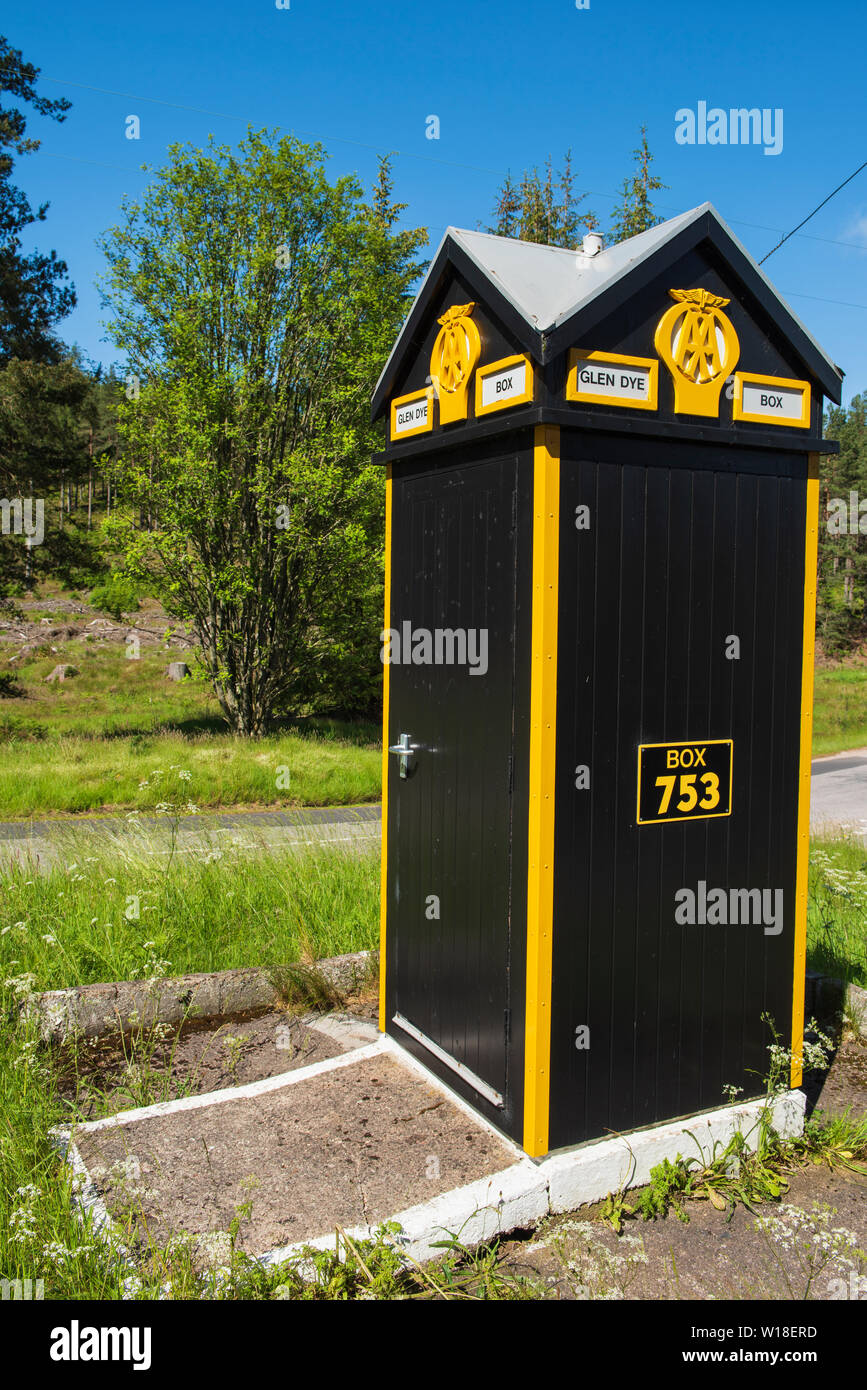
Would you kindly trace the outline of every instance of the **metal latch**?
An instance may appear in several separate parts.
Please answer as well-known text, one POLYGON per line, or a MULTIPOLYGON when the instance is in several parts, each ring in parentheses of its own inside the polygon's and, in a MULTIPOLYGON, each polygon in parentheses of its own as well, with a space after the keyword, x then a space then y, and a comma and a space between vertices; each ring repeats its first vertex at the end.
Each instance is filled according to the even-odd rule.
POLYGON ((406 733, 401 733, 397 744, 389 747, 388 752, 399 756, 399 774, 402 779, 407 779, 409 772, 409 760, 412 756, 414 749, 410 742, 410 735, 406 733))

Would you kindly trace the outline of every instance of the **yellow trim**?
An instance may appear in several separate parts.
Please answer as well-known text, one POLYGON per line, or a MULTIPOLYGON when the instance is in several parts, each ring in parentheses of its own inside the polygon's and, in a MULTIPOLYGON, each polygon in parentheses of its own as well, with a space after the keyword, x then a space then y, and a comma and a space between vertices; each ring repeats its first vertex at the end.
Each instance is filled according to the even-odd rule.
POLYGON ((714 818, 723 818, 732 814, 733 789, 733 739, 701 739, 697 740, 668 741, 659 743, 638 745, 636 824, 641 825, 669 823, 682 823, 714 818), (641 774, 641 755, 643 750, 653 748, 694 747, 699 745, 705 747, 713 745, 728 745, 730 750, 729 777, 729 807, 728 811, 698 815, 687 814, 678 816, 670 816, 652 820, 640 818, 641 774))
POLYGON ((391 403, 390 424, 390 442, 399 442, 419 434, 430 432, 433 427, 433 388, 429 386, 393 399, 391 403), (412 428, 396 432, 396 413, 400 407, 414 403, 426 399, 428 403, 426 423, 412 428))
POLYGON ((529 807, 524 1115, 524 1148, 532 1157, 547 1153, 549 1145, 549 1109, 552 970, 555 769, 558 594, 560 429, 538 425, 534 440, 534 490, 531 667, 531 717, 529 763, 529 807))
POLYGON ((655 359, 603 352, 572 349, 569 355, 569 367, 565 392, 567 400, 646 410, 657 410, 659 362, 655 359), (633 400, 611 395, 580 391, 577 382, 577 370, 580 361, 623 364, 647 369, 649 373, 649 393, 647 401, 633 400))
POLYGON ((733 420, 752 422, 780 427, 810 428, 811 390, 810 383, 803 380, 782 378, 744 372, 735 372, 734 377, 735 381, 733 397, 733 420), (798 390, 802 393, 801 414, 799 419, 788 418, 784 419, 763 414, 758 414, 744 411, 742 407, 742 388, 744 383, 760 384, 792 390, 798 390))
MULTIPOLYGON (((390 689, 389 664, 386 660, 383 664, 383 735, 382 768, 381 875, 379 985, 379 1028, 382 1033, 386 1031, 386 944, 388 885, 387 869, 388 785, 389 763, 388 747, 389 743, 389 701, 390 689)), ((384 631, 388 632, 390 628, 391 584, 392 492, 393 484, 391 463, 386 463, 385 508, 384 631)))
POLYGON ((477 369, 475 379, 475 415, 478 417, 513 406, 533 402, 535 388, 533 366, 527 355, 515 355, 493 362, 477 369), (482 404, 482 394, 483 382, 487 377, 523 364, 526 369, 524 393, 494 402, 486 406, 482 404))
POLYGON ((803 624, 803 655, 801 693, 799 798, 798 806, 795 929, 793 973, 792 1045, 791 1086, 797 1087, 801 1085, 806 952, 809 843, 810 839, 810 789, 812 746, 814 663, 819 505, 819 456, 812 453, 809 458, 806 492, 805 558, 803 624))

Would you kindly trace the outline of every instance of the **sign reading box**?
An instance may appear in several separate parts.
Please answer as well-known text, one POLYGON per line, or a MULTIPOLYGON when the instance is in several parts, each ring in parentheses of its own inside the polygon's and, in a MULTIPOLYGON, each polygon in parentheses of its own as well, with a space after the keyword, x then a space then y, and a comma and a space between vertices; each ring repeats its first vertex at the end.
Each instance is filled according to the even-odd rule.
POLYGON ((475 414, 480 416, 508 407, 534 401, 534 377, 532 364, 526 356, 518 355, 501 359, 477 369, 475 384, 475 414))
POLYGON ((392 441, 406 438, 432 430, 433 420, 433 392, 431 386, 394 399, 391 403, 391 428, 390 437, 392 441))
POLYGON ((657 409, 659 364, 656 360, 595 351, 573 349, 570 354, 565 396, 568 400, 652 410, 657 409))
POLYGON ((767 377, 745 372, 736 372, 733 399, 733 419, 758 423, 768 423, 799 428, 810 428, 811 387, 809 383, 801 380, 767 377))

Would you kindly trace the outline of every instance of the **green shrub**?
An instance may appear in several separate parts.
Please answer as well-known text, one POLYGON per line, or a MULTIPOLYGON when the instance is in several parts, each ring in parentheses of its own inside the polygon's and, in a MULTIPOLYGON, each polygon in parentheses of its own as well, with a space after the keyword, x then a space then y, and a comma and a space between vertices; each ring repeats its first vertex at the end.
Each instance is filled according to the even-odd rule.
POLYGON ((137 611, 141 595, 137 584, 122 571, 113 571, 104 582, 93 589, 88 600, 91 606, 109 613, 120 621, 125 612, 137 611))

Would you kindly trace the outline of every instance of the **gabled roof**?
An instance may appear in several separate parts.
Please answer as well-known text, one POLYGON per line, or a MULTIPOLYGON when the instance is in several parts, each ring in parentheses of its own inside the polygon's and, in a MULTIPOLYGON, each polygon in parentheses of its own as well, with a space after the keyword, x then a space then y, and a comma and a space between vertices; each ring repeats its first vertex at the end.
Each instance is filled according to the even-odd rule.
POLYGON ((374 391, 371 414, 377 415, 393 392, 400 365, 408 352, 417 347, 426 309, 439 292, 450 266, 458 270, 513 334, 517 344, 541 363, 550 360, 579 334, 585 320, 588 328, 633 293, 632 276, 643 266, 643 280, 657 274, 701 242, 710 241, 783 334, 828 398, 840 401, 843 372, 828 357, 709 201, 591 257, 578 252, 449 227, 439 246, 374 391))

